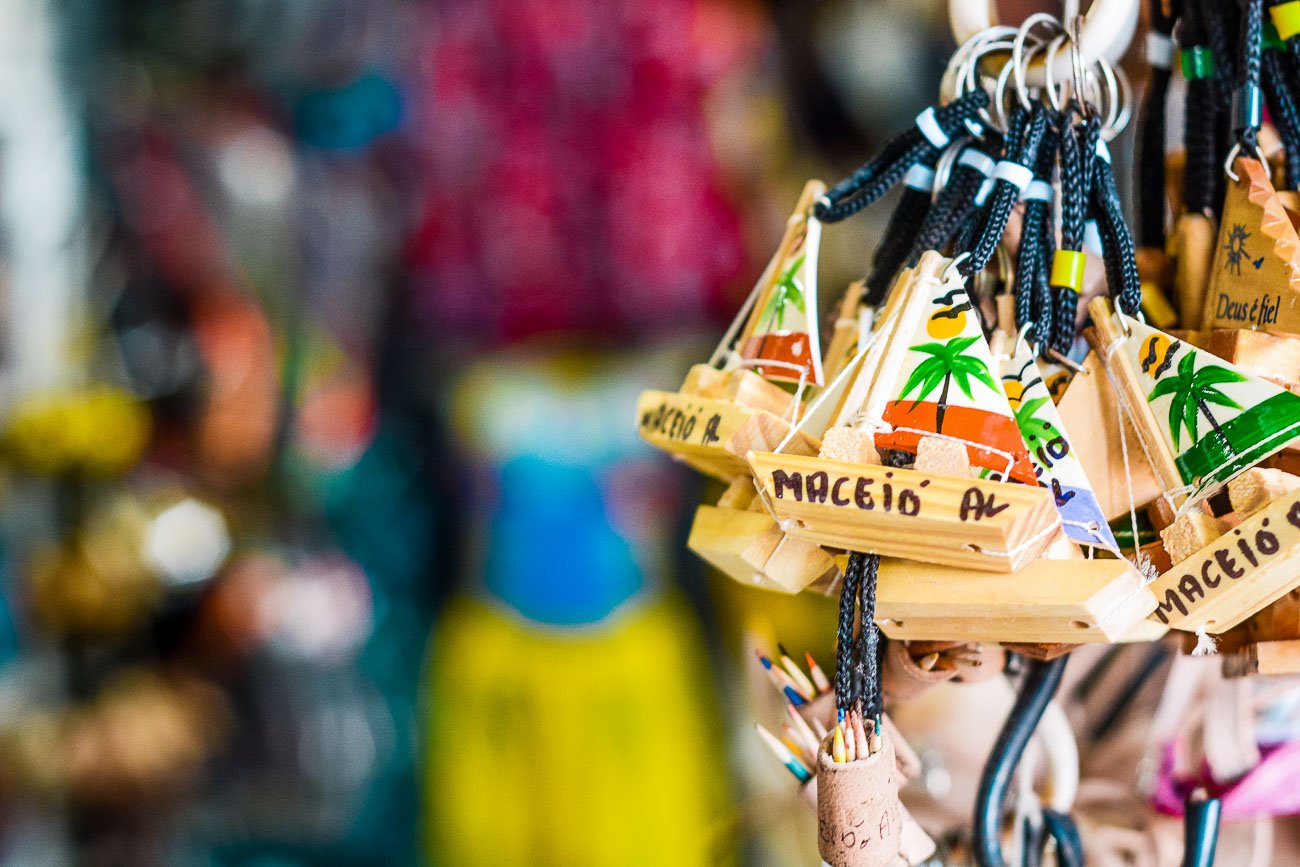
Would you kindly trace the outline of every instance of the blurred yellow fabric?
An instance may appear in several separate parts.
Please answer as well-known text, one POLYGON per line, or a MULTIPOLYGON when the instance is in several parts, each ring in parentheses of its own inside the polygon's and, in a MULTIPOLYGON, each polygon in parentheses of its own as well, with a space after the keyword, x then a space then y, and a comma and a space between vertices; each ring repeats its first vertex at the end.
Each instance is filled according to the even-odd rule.
POLYGON ((430 862, 449 865, 705 865, 728 860, 716 835, 727 812, 725 753, 711 700, 714 685, 707 680, 708 665, 694 619, 684 604, 672 597, 621 610, 599 627, 570 631, 537 628, 482 602, 463 597, 450 604, 436 631, 428 678, 426 782, 429 806, 425 838, 430 862))

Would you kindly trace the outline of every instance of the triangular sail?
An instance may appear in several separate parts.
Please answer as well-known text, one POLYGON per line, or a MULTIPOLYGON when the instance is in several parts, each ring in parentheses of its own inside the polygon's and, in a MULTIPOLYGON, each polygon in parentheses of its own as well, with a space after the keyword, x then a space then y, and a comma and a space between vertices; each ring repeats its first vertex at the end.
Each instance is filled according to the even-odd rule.
POLYGON ((768 284, 758 297, 740 341, 739 350, 742 365, 750 367, 770 380, 788 381, 816 386, 823 385, 823 376, 817 312, 817 266, 822 224, 805 211, 792 216, 787 238, 773 263, 768 284))
POLYGON ((1300 397, 1213 355, 1132 318, 1118 314, 1131 333, 1117 349, 1136 375, 1161 435, 1184 484, 1196 500, 1284 447, 1300 434, 1300 397))
POLYGON ((1002 355, 997 358, 999 377, 1037 475, 1038 483, 1052 492, 1067 535, 1076 542, 1118 550, 1116 542, 1081 463, 1075 453, 1034 352, 1023 341, 1018 341, 1009 355, 1002 355))
POLYGON ((945 281, 916 287, 925 292, 924 305, 897 373, 880 385, 890 390, 880 420, 886 429, 876 434, 877 448, 915 452, 921 438, 936 435, 965 442, 972 465, 1029 484, 1037 484, 1037 476, 1006 397, 995 376, 991 351, 963 283, 945 281))

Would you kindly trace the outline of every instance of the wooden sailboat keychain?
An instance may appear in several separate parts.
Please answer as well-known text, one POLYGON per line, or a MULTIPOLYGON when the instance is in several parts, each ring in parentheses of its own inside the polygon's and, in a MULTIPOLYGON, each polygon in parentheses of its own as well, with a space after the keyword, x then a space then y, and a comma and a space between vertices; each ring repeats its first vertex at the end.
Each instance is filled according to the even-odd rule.
POLYGON ((694 366, 678 393, 651 391, 643 393, 637 407, 640 433, 646 440, 707 475, 728 482, 747 475, 743 458, 728 450, 729 441, 744 424, 755 416, 778 426, 797 417, 805 390, 822 385, 822 364, 817 315, 816 270, 821 225, 811 214, 813 204, 824 191, 822 183, 811 180, 806 186, 775 255, 709 363, 694 366), (798 389, 793 395, 776 383, 793 381, 798 389))
MULTIPOLYGON (((701 556, 741 583, 787 592, 797 592, 814 583, 832 587, 838 574, 834 562, 813 543, 788 537, 761 508, 756 510, 747 472, 738 473, 733 460, 751 449, 770 449, 784 439, 786 450, 816 454, 817 438, 799 431, 788 437, 789 422, 799 417, 806 385, 819 386, 854 359, 871 319, 862 284, 854 284, 846 293, 827 349, 824 368, 818 368, 816 314, 807 307, 815 303, 816 242, 820 231, 819 216, 839 220, 868 206, 901 180, 907 188, 895 223, 901 231, 925 212, 914 197, 927 195, 933 181, 932 164, 940 146, 972 119, 988 98, 980 92, 940 109, 923 112, 914 128, 889 144, 879 156, 811 206, 822 185, 809 183, 776 257, 709 365, 696 366, 683 389, 691 398, 647 391, 640 403, 642 435, 700 469, 732 483, 717 505, 699 507, 688 545, 701 556), (717 383, 725 374, 721 370, 747 367, 769 380, 792 382, 798 387, 786 418, 760 409, 747 412, 718 406, 695 442, 696 428, 687 420, 675 438, 671 427, 664 429, 664 409, 685 400, 697 414, 703 409, 701 383, 717 383), (731 424, 717 422, 730 414, 731 424)), ((878 254, 873 277, 894 267, 899 248, 878 254)))
MULTIPOLYGON (((1093 302, 1094 346, 1103 358, 1176 518, 1162 533, 1167 553, 1176 564, 1151 586, 1160 602, 1156 617, 1169 626, 1201 634, 1224 632, 1300 584, 1300 493, 1282 493, 1259 485, 1259 476, 1246 472, 1282 449, 1300 433, 1300 396, 1156 329, 1100 300, 1093 302), (1229 502, 1216 507, 1212 496, 1226 488, 1229 502)), ((1259 64, 1246 62, 1239 104, 1244 107, 1229 170, 1230 181, 1258 185, 1263 182, 1252 162, 1260 121, 1259 64)), ((1258 52, 1262 7, 1253 0, 1248 6, 1243 38, 1244 53, 1258 52)), ((1236 267, 1224 254, 1223 265, 1236 267)))

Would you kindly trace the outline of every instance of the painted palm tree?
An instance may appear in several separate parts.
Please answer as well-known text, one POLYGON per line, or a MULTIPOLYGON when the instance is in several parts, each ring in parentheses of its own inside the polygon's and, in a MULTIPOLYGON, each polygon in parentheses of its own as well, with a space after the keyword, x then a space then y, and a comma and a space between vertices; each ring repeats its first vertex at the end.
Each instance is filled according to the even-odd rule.
POLYGON ((773 330, 779 330, 783 326, 786 306, 791 303, 798 311, 806 313, 804 294, 795 278, 802 268, 805 260, 805 253, 800 253, 780 276, 774 285, 772 292, 764 306, 759 322, 770 323, 773 330))
POLYGON ((1049 439, 1059 434, 1049 420, 1041 419, 1037 416, 1037 411, 1050 402, 1050 398, 1038 397, 1019 401, 1014 410, 1017 426, 1023 431, 1032 429, 1031 426, 1036 422, 1042 428, 1049 439))
POLYGON ((1191 444, 1198 440, 1197 414, 1203 415, 1213 430, 1231 451, 1231 445, 1209 407, 1213 405, 1240 410, 1241 405, 1215 387, 1222 384, 1246 381, 1246 377, 1236 371, 1211 365, 1194 370, 1194 352, 1188 352, 1179 363, 1176 374, 1160 378, 1148 397, 1149 402, 1165 395, 1172 395, 1168 419, 1173 445, 1178 450, 1181 431, 1186 428, 1191 444))
POLYGON ((914 351, 930 356, 919 363, 904 385, 899 399, 908 397, 913 390, 919 390, 912 407, 923 401, 937 388, 942 386, 937 402, 936 421, 936 433, 941 432, 951 383, 955 380, 963 393, 972 400, 971 379, 980 381, 996 392, 997 385, 983 361, 965 352, 979 340, 979 335, 940 343, 932 343, 910 347, 914 351))

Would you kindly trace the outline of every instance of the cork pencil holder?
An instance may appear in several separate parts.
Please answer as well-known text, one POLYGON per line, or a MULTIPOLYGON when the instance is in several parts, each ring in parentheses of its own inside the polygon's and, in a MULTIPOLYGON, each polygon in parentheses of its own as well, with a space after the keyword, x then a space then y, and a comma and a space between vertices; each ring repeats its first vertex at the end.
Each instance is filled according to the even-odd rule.
POLYGON ((818 846, 822 859, 832 867, 887 867, 898 863, 902 839, 904 810, 898 796, 899 781, 891 739, 887 735, 882 738, 882 749, 872 756, 847 763, 836 763, 830 754, 831 738, 824 739, 819 751, 817 777, 818 846))
MULTIPOLYGON (((902 827, 900 834, 900 847, 898 856, 891 863, 892 867, 916 867, 931 858, 937 852, 937 847, 933 840, 908 811, 906 805, 900 803, 902 827)), ((818 778, 814 775, 809 781, 801 786, 800 796, 815 812, 818 807, 818 778)))
POLYGON ((953 679, 956 675, 956 671, 934 670, 927 671, 921 668, 911 656, 903 641, 889 641, 886 645, 884 656, 881 679, 882 688, 887 701, 909 701, 919 696, 937 684, 953 679))

